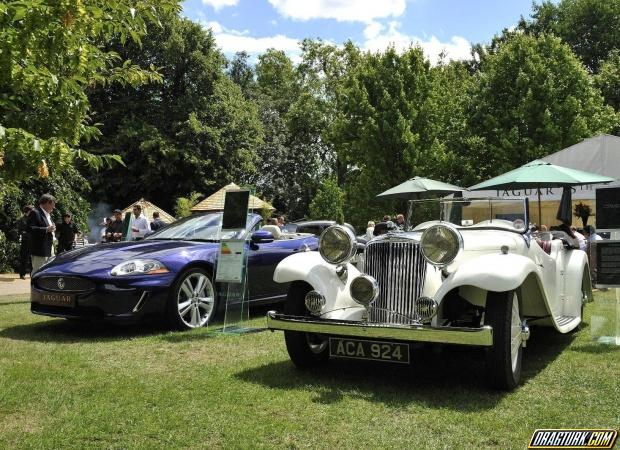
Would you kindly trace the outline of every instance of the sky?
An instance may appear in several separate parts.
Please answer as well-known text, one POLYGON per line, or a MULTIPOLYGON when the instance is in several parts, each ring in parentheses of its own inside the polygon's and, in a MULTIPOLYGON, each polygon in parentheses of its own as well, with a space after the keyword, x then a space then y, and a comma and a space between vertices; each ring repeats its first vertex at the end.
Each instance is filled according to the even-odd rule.
POLYGON ((338 45, 350 39, 361 48, 374 51, 385 49, 388 45, 393 45, 398 49, 406 48, 412 43, 420 45, 431 61, 435 62, 443 50, 449 59, 464 59, 468 57, 471 44, 488 42, 504 28, 515 27, 521 15, 530 17, 532 0, 251 0, 187 0, 183 2, 183 15, 211 29, 222 51, 229 57, 238 51, 246 50, 254 59, 270 47, 285 51, 294 61, 299 59, 299 42, 305 38, 317 38, 338 45))

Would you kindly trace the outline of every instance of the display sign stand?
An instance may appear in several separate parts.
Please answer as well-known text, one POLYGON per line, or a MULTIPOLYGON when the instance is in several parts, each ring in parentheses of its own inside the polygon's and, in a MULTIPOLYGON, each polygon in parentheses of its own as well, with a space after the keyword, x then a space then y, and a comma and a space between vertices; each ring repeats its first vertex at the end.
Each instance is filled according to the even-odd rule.
POLYGON ((611 233, 611 240, 607 241, 596 241, 596 258, 597 274, 596 287, 602 289, 615 289, 615 302, 611 299, 599 299, 594 302, 595 307, 591 317, 591 334, 593 339, 600 343, 620 346, 620 230, 613 230, 611 233))
POLYGON ((220 232, 220 247, 215 281, 223 284, 225 311, 224 322, 221 332, 226 333, 238 334, 259 331, 261 330, 245 326, 249 317, 248 260, 249 240, 249 233, 240 236, 241 231, 246 230, 249 210, 249 198, 251 193, 249 189, 226 191, 222 224, 220 232))

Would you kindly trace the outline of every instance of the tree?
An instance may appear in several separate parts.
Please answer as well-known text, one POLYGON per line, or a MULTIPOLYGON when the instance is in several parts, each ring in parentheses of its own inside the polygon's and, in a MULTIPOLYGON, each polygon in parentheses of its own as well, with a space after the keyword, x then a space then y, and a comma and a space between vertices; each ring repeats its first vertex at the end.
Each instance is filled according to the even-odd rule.
POLYGON ((616 50, 611 53, 609 57, 600 67, 600 71, 595 77, 595 83, 600 90, 607 104, 614 108, 616 112, 620 113, 620 50, 616 50))
POLYGON ((176 218, 187 217, 191 215, 191 208, 197 204, 203 196, 203 194, 197 192, 193 192, 187 197, 178 197, 175 202, 174 212, 176 218))
POLYGON ((322 183, 312 201, 309 208, 309 217, 312 219, 328 219, 335 220, 340 224, 344 223, 344 193, 339 187, 335 179, 329 178, 322 183))
POLYGON ((515 34, 501 45, 496 53, 490 54, 484 59, 468 108, 469 147, 466 156, 477 170, 478 177, 482 179, 510 170, 527 162, 559 150, 595 134, 609 131, 617 121, 617 117, 610 107, 604 106, 601 95, 593 87, 587 72, 568 46, 553 36, 534 37, 529 35, 515 34))
POLYGON ((527 21, 522 18, 518 27, 529 33, 538 36, 551 33, 559 37, 570 46, 573 51, 590 71, 596 73, 600 65, 614 49, 620 49, 620 0, 562 0, 557 5, 549 1, 544 1, 540 4, 533 4, 532 21, 527 21))
POLYGON ((228 64, 228 75, 233 82, 239 86, 243 94, 246 99, 252 99, 255 95, 255 91, 256 85, 254 69, 248 62, 249 56, 247 52, 243 51, 241 52, 237 52, 232 60, 228 64))
POLYGON ((118 157, 97 158, 83 151, 82 145, 99 135, 98 127, 90 118, 90 103, 85 91, 92 86, 107 86, 118 83, 136 86, 160 79, 153 66, 140 67, 100 44, 114 37, 124 44, 128 40, 139 43, 145 33, 146 23, 157 23, 161 14, 178 11, 178 0, 113 0, 55 1, 21 0, 0 3, 0 177, 4 188, 7 181, 18 181, 58 168, 67 167, 76 156, 99 168, 104 160, 118 160, 118 157))
POLYGON ((426 130, 421 112, 428 99, 431 86, 430 63, 425 59, 421 48, 411 48, 400 54, 392 47, 384 52, 364 54, 345 82, 342 118, 334 128, 334 139, 338 142, 339 156, 347 165, 347 177, 344 186, 346 198, 345 217, 355 225, 362 225, 371 217, 380 217, 386 209, 391 211, 396 208, 396 202, 381 204, 369 201, 379 193, 402 182, 417 173, 422 173, 430 152, 428 144, 432 140, 426 136, 426 130))
POLYGON ((209 194, 228 182, 244 183, 256 171, 256 149, 262 139, 262 130, 255 105, 243 97, 240 87, 231 81, 225 74, 225 59, 217 47, 211 32, 188 20, 173 16, 167 18, 163 27, 150 29, 141 46, 129 45, 122 47, 120 42, 111 43, 125 58, 144 64, 152 64, 160 69, 163 82, 138 88, 130 86, 100 87, 90 94, 96 113, 93 118, 104 123, 101 139, 91 148, 94 153, 105 153, 114 149, 122 156, 127 167, 116 167, 103 174, 93 174, 96 196, 112 204, 124 205, 142 196, 152 199, 166 209, 173 208, 175 198, 197 191, 209 194))

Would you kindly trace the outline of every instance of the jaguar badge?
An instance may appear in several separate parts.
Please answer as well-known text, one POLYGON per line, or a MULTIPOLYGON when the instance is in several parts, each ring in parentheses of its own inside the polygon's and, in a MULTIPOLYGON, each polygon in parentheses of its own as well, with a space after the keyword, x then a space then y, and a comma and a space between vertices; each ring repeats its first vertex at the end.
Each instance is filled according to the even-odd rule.
POLYGON ((57 280, 57 285, 60 290, 63 290, 65 287, 65 282, 64 278, 60 277, 57 280))

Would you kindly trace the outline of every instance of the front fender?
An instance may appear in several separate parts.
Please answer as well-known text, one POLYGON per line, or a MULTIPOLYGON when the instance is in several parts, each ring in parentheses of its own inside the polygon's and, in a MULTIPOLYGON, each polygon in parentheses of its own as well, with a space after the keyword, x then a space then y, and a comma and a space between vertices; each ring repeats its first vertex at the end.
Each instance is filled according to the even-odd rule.
MULTIPOLYGON (((352 280, 361 273, 351 264, 346 264, 346 277, 340 277, 336 272, 336 266, 328 263, 322 258, 318 252, 313 251, 294 254, 282 260, 275 269, 273 280, 279 283, 287 283, 301 281, 308 283, 315 290, 325 296, 326 304, 324 308, 325 313, 320 317, 331 318, 331 311, 346 308, 350 309, 350 319, 354 320, 364 309, 350 298, 349 287, 352 280)), ((341 310, 338 318, 345 319, 341 310)))
MULTIPOLYGON (((520 255, 510 254, 488 254, 469 260, 458 267, 441 285, 434 297, 439 303, 450 290, 463 286, 469 286, 477 288, 481 291, 487 291, 502 292, 516 289, 523 284, 528 275, 534 273, 539 278, 537 267, 531 259, 520 255)), ((473 301, 480 306, 484 306, 485 298, 481 298, 473 301)))

